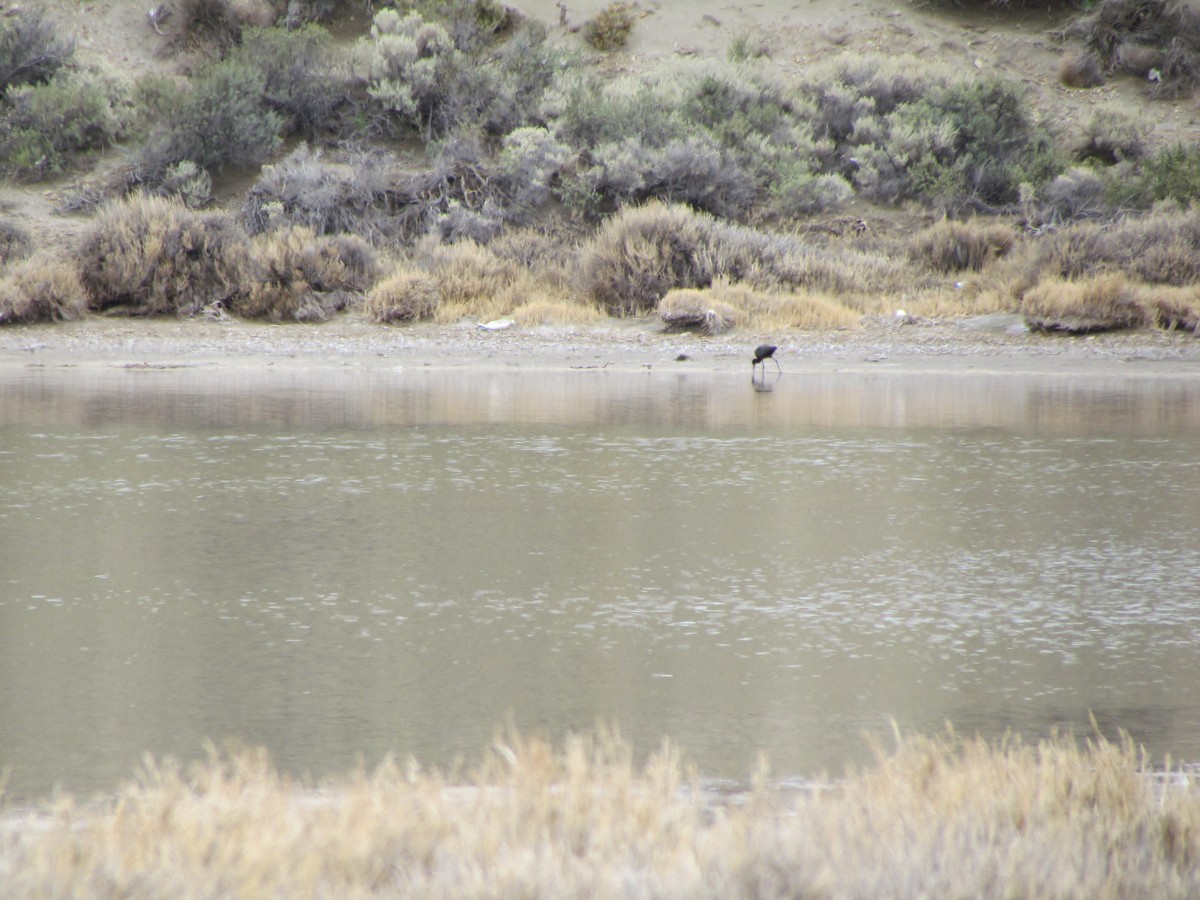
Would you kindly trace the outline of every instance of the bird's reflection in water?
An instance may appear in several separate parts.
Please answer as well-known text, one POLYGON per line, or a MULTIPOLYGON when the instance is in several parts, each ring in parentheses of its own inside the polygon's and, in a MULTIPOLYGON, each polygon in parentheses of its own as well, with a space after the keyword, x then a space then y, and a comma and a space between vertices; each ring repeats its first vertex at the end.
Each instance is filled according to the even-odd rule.
POLYGON ((761 380, 752 376, 752 384, 755 391, 761 393, 774 391, 775 387, 779 380, 779 376, 775 376, 769 382, 765 372, 761 380))

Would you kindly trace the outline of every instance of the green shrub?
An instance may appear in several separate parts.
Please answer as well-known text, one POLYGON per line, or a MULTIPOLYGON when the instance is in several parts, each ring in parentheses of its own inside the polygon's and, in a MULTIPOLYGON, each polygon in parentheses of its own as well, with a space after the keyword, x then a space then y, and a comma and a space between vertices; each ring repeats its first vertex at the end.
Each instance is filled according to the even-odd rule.
POLYGON ((899 186, 898 194, 953 209, 998 207, 1016 202, 1020 183, 1041 184, 1062 168, 1048 131, 1033 122, 1024 100, 1016 86, 995 80, 955 83, 898 109, 888 116, 889 134, 882 148, 888 164, 876 159, 878 167, 887 169, 899 186))
POLYGON ((16 6, 14 15, 0 19, 0 97, 5 97, 11 88, 22 85, 35 85, 47 83, 73 56, 74 42, 58 38, 55 24, 46 18, 44 10, 37 8, 23 10, 16 6))
POLYGON ((186 160, 210 172, 233 166, 239 167, 259 164, 278 146, 285 119, 265 104, 264 97, 266 83, 264 73, 249 61, 231 59, 211 66, 200 75, 172 118, 153 130, 138 154, 134 181, 153 187, 160 185, 170 168, 186 160))
POLYGON ((262 78, 261 89, 265 107, 282 118, 286 132, 310 139, 322 135, 347 133, 351 131, 359 111, 347 78, 340 74, 340 58, 334 49, 328 32, 319 26, 308 25, 292 30, 265 28, 248 29, 244 32, 241 45, 229 54, 230 63, 257 69, 262 78))
POLYGON ((7 96, 8 106, 0 116, 0 158, 3 170, 23 180, 39 180, 61 172, 76 153, 105 147, 123 131, 123 122, 117 107, 121 100, 117 87, 105 80, 80 74, 60 75, 47 82, 15 88, 7 96))
POLYGON ((80 275, 93 310, 123 307, 131 313, 144 315, 168 313, 191 315, 215 304, 226 305, 250 280, 253 270, 244 233, 226 213, 197 213, 176 200, 137 194, 127 199, 112 201, 102 208, 84 234, 78 253, 80 275))
POLYGON ((376 15, 370 37, 357 43, 352 61, 356 75, 365 85, 369 102, 363 112, 370 131, 394 137, 415 131, 428 140, 461 131, 477 130, 497 136, 532 122, 541 97, 562 65, 562 55, 547 44, 545 28, 536 23, 522 24, 504 44, 471 54, 459 48, 444 26, 427 21, 414 11, 402 17, 395 10, 385 9, 376 15))
POLYGON ((41 251, 6 268, 0 275, 0 324, 71 320, 79 318, 86 313, 85 294, 76 269, 66 260, 47 251, 41 251))
POLYGON ((1142 163, 1153 200, 1175 200, 1186 203, 1200 199, 1200 149, 1182 144, 1177 144, 1161 150, 1142 163))
POLYGON ((583 25, 583 39, 595 49, 605 51, 625 47, 636 20, 636 7, 635 3, 618 1, 611 3, 583 25))

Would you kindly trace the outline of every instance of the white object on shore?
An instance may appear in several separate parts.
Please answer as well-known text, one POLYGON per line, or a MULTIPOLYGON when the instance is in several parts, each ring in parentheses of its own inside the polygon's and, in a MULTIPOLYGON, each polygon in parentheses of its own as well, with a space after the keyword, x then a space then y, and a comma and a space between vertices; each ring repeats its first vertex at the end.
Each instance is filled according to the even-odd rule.
POLYGON ((504 330, 514 324, 514 320, 510 319, 498 319, 485 323, 479 323, 478 327, 485 330, 492 331, 504 330))

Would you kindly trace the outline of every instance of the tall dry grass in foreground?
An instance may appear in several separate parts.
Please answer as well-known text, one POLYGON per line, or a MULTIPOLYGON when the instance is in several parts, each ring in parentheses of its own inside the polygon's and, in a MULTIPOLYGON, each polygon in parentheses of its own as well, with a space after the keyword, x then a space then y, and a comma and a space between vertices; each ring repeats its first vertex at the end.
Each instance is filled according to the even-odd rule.
POLYGON ((744 797, 716 801, 669 746, 639 768, 622 740, 602 734, 568 739, 560 750, 536 739, 508 738, 468 777, 454 779, 388 763, 306 791, 274 769, 262 752, 217 753, 185 775, 170 764, 149 763, 143 775, 100 808, 80 807, 67 797, 37 811, 0 817, 0 881, 7 897, 747 897, 1200 897, 1200 789, 1180 776, 1167 786, 1145 773, 1145 762, 1130 743, 1093 742, 1083 749, 1063 739, 1039 742, 906 738, 871 767, 825 789, 789 794, 761 783, 744 797))

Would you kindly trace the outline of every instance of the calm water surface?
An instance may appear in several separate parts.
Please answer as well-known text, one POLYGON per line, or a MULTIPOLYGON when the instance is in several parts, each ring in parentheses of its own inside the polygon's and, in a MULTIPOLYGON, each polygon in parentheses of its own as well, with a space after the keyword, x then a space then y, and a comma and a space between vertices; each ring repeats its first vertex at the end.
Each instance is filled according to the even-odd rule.
POLYGON ((7 377, 0 409, 0 767, 10 766, 9 797, 36 798, 58 785, 83 793, 110 790, 134 771, 144 751, 197 759, 206 740, 264 744, 285 769, 321 776, 393 753, 438 766, 476 758, 505 719, 552 736, 615 720, 640 752, 671 736, 707 776, 745 778, 764 749, 777 776, 833 773, 870 757, 863 735, 902 728, 1042 736, 1055 728, 1128 730, 1153 753, 1200 760, 1200 399, 1192 383, 1153 379, 827 375, 773 379, 766 394, 734 375, 431 371, 286 373, 32 371, 7 377))

